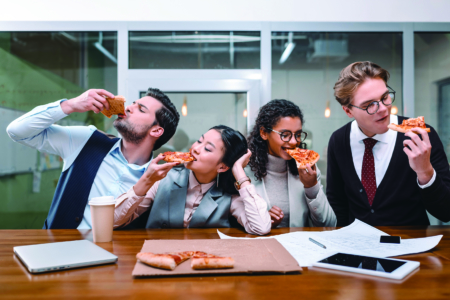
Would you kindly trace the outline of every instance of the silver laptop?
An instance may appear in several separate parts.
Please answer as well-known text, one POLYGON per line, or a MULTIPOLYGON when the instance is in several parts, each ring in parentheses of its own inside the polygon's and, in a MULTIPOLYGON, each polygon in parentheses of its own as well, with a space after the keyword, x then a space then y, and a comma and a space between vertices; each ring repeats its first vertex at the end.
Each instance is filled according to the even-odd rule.
POLYGON ((31 273, 39 273, 67 269, 105 264, 114 263, 118 260, 118 257, 87 240, 78 240, 74 241, 51 243, 44 244, 14 247, 14 252, 17 256, 31 273))

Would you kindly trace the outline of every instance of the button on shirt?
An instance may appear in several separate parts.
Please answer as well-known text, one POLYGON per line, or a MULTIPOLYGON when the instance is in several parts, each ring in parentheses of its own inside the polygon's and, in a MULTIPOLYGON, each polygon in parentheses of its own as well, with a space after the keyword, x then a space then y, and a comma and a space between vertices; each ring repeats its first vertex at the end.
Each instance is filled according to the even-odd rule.
MULTIPOLYGON (((75 160, 93 133, 97 128, 94 126, 61 126, 53 124, 67 116, 61 109, 60 103, 67 99, 63 99, 43 106, 39 106, 11 123, 8 127, 7 131, 11 138, 15 141, 33 148, 45 153, 57 155, 61 157, 64 161, 63 172, 69 168, 75 160)), ((141 166, 128 163, 121 150, 121 140, 120 138, 105 157, 99 168, 90 191, 89 198, 104 196, 113 196, 116 198, 131 188, 143 174, 148 166, 149 162, 141 166)), ((91 229, 91 217, 89 205, 86 205, 83 216, 83 219, 77 229, 91 229)))
MULTIPOLYGON (((397 132, 390 129, 385 134, 377 134, 371 138, 378 141, 372 149, 374 157, 376 184, 378 187, 383 179, 389 165, 396 144, 397 132)), ((369 137, 361 131, 355 119, 351 124, 350 143, 354 166, 359 179, 361 180, 362 165, 365 148, 363 140, 369 137)), ((420 188, 425 188, 431 185, 434 181, 436 177, 436 171, 428 184, 422 185, 418 184, 420 188)), ((390 115, 390 123, 398 124, 398 117, 395 115, 390 115)))

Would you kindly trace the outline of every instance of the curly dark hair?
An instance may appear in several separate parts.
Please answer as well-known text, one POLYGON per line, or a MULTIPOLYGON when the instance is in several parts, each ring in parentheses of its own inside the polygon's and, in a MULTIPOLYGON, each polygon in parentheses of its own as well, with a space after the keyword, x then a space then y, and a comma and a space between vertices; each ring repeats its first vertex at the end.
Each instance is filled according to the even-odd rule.
MULTIPOLYGON (((252 155, 250 158, 249 165, 251 169, 255 174, 256 179, 260 180, 267 175, 267 171, 266 166, 268 162, 268 146, 267 141, 263 140, 260 134, 260 130, 261 128, 267 132, 275 126, 282 117, 299 117, 303 125, 304 123, 303 114, 299 107, 290 101, 282 99, 275 99, 262 106, 259 112, 253 128, 248 138, 248 145, 252 155)), ((290 173, 296 176, 298 175, 298 170, 295 161, 293 160, 288 161, 288 165, 290 173)))

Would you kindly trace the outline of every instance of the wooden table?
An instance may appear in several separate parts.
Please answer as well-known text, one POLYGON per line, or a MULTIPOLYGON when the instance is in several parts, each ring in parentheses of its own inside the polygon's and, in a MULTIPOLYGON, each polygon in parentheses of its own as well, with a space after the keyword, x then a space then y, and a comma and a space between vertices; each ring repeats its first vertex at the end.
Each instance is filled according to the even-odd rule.
MULTIPOLYGON (((343 272, 313 268, 309 270, 305 268, 303 274, 285 275, 254 275, 156 278, 134 279, 131 273, 136 262, 135 255, 141 248, 145 239, 219 239, 215 229, 184 229, 115 231, 112 243, 98 243, 98 245, 120 257, 117 264, 78 269, 35 275, 29 274, 13 254, 13 246, 86 239, 93 241, 90 230, 0 230, 0 299, 44 299, 87 298, 180 299, 409 299, 450 299, 450 227, 440 226, 426 227, 377 227, 382 231, 405 238, 423 237, 443 234, 444 236, 439 245, 430 252, 400 257, 421 262, 420 269, 402 281, 398 281, 343 272)), ((334 228, 287 228, 272 230, 272 235, 296 231, 321 230, 330 230, 334 228)), ((250 236, 237 229, 220 229, 226 234, 234 236, 250 236)))

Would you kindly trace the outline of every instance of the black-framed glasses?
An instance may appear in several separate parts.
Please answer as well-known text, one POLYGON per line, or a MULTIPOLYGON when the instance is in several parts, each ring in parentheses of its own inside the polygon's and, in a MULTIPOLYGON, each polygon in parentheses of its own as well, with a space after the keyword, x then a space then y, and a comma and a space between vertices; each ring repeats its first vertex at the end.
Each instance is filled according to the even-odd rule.
MULTIPOLYGON (((289 142, 291 139, 293 134, 292 132, 287 130, 285 131, 280 132, 269 128, 268 130, 272 131, 280 135, 281 140, 285 142, 289 142)), ((307 133, 302 131, 299 131, 295 132, 294 136, 296 140, 296 141, 300 143, 306 139, 307 135, 307 133)))
POLYGON ((374 101, 369 104, 366 108, 359 107, 351 104, 349 104, 350 107, 354 107, 359 109, 364 110, 370 115, 372 115, 376 113, 379 109, 379 102, 381 102, 386 106, 390 106, 395 100, 395 96, 396 92, 391 88, 388 86, 389 91, 385 93, 379 101, 374 101))

